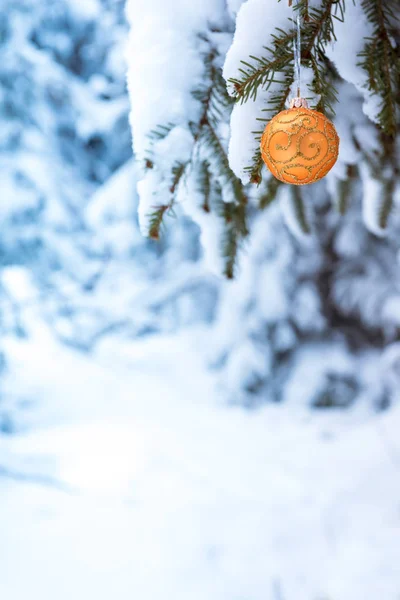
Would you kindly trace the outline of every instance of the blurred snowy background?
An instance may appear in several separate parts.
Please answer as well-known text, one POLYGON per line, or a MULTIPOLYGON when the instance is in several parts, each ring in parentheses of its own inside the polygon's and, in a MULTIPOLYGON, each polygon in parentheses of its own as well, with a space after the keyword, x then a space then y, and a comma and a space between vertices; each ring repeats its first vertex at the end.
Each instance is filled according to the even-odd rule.
MULTIPOLYGON (((125 58, 128 33, 124 0, 2 0, 0 20, 0 249, 1 378, 0 383, 0 598, 6 600, 320 600, 400 600, 400 411, 396 403, 399 378, 397 245, 395 233, 384 243, 368 234, 354 211, 321 251, 297 246, 275 206, 256 217, 237 281, 226 281, 209 268, 210 256, 201 249, 199 227, 184 214, 167 228, 159 243, 142 238, 137 219, 136 170, 131 144, 125 58), (327 255, 348 259, 335 278, 335 304, 324 310, 327 255)), ((138 105, 156 90, 137 90, 138 105)), ((326 215, 325 199, 318 197, 319 213, 326 215)), ((135 96, 134 71, 129 86, 135 96)))

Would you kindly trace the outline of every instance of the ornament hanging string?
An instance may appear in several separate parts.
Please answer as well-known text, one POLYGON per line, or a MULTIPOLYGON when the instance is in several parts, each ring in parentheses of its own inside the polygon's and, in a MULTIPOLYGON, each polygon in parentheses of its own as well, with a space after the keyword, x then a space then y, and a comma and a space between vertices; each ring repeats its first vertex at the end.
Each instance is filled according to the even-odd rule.
POLYGON ((292 6, 293 14, 293 21, 295 25, 294 40, 294 69, 295 85, 297 93, 297 97, 300 98, 301 96, 301 22, 300 9, 298 5, 298 0, 289 0, 289 6, 292 6))

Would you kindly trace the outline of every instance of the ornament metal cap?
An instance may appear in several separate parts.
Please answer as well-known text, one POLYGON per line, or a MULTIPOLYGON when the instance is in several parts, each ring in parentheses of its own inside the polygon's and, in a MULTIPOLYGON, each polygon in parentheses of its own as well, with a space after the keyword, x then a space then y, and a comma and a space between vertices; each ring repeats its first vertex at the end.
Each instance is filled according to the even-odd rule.
POLYGON ((301 97, 294 97, 290 102, 290 108, 310 108, 306 99, 301 97))

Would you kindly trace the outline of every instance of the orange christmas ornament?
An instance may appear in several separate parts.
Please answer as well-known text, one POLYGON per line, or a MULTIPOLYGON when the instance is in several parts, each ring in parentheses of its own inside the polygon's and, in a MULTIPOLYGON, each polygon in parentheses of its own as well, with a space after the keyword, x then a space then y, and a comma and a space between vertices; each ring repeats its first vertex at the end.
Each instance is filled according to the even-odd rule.
POLYGON ((318 111, 309 109, 306 100, 302 98, 296 98, 292 100, 290 109, 281 111, 267 124, 261 139, 261 149, 262 157, 267 167, 276 178, 283 182, 296 185, 310 184, 318 181, 326 175, 336 162, 339 148, 339 139, 334 126, 325 115, 318 111))

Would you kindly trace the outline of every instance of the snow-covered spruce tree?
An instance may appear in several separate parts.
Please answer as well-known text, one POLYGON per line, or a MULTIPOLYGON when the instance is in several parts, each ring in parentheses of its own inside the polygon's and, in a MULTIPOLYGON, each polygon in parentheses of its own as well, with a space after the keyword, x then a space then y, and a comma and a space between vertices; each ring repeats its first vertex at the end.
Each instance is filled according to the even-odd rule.
MULTIPOLYGON (((29 336, 42 317, 58 337, 81 348, 87 347, 96 331, 102 327, 100 310, 89 305, 89 298, 104 263, 104 248, 92 243, 84 212, 90 196, 121 165, 132 157, 123 53, 126 30, 123 2, 61 0, 55 3, 51 0, 3 0, 0 21, 0 172, 1 194, 0 227, 1 238, 0 313, 2 336, 29 336)), ((11 429, 13 399, 2 393, 0 400, 0 429, 11 429)), ((1 364, 7 366, 7 356, 1 364)))
MULTIPOLYGON (((2 341, 6 337, 34 335, 44 319, 51 330, 60 340, 84 351, 91 349, 107 332, 128 337, 161 329, 172 329, 199 317, 190 307, 192 302, 202 306, 201 318, 207 317, 215 303, 215 285, 201 268, 186 273, 199 254, 195 225, 182 220, 171 231, 171 235, 158 244, 141 237, 138 227, 134 161, 132 157, 124 51, 127 35, 124 0, 41 0, 4 0, 0 22, 0 46, 3 58, 0 68, 0 169, 1 195, 0 226, 1 231, 0 310, 2 341), (173 272, 173 282, 164 277, 165 272, 173 272), (148 295, 148 280, 152 282, 152 295, 148 295)), ((11 431, 21 416, 13 418, 20 401, 0 380, 0 431, 11 431)), ((0 371, 14 366, 4 350, 0 360, 0 371)))
POLYGON ((230 397, 242 402, 296 397, 319 406, 349 405, 357 396, 365 394, 376 406, 385 406, 390 399, 396 370, 400 307, 399 222, 398 116, 399 112, 400 32, 394 0, 308 0, 294 2, 302 17, 301 53, 303 92, 311 106, 327 113, 334 121, 341 139, 339 160, 324 182, 300 188, 281 184, 262 169, 258 138, 269 118, 285 107, 294 89, 294 7, 274 0, 210 0, 188 4, 180 0, 167 4, 130 0, 127 7, 132 30, 128 53, 134 147, 142 170, 138 185, 141 232, 158 239, 162 222, 168 224, 168 214, 186 213, 199 225, 206 267, 235 279, 221 283, 221 295, 213 331, 214 364, 219 366, 230 397))

